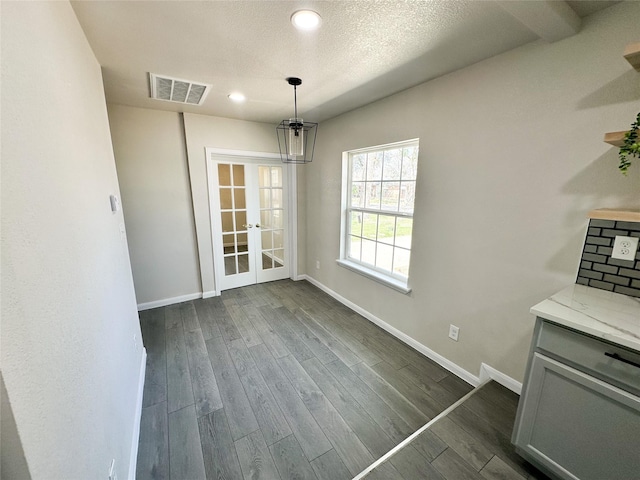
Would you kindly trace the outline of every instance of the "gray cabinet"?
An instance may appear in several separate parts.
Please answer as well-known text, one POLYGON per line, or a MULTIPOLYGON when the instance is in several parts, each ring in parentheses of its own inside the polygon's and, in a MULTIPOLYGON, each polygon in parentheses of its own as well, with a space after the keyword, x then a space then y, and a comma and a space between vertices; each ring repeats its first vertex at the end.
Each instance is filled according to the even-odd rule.
POLYGON ((640 356, 636 353, 539 319, 537 325, 512 440, 518 452, 532 463, 555 477, 566 479, 596 480, 611 479, 640 479, 640 396, 640 367, 634 365, 637 360, 640 365, 640 356))

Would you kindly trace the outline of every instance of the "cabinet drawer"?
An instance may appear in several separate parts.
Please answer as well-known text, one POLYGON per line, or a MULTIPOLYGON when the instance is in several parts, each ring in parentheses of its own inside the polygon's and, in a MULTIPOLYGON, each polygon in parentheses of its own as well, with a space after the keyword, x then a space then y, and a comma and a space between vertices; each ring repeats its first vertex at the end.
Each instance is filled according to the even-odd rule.
POLYGON ((543 320, 535 348, 557 358, 566 361, 574 367, 611 383, 627 391, 640 395, 640 354, 587 336, 543 320), (634 364, 626 363, 625 360, 634 364))

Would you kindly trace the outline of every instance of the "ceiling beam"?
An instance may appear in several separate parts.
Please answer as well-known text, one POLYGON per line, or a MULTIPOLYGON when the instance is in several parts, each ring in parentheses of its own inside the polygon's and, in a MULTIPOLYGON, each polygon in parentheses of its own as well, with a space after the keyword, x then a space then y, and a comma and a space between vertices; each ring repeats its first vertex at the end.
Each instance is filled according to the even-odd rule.
POLYGON ((554 42, 571 36, 577 33, 580 29, 581 23, 581 19, 565 1, 552 1, 548 0, 538 1, 511 1, 497 0, 499 5, 529 29, 543 39, 549 42, 554 42))

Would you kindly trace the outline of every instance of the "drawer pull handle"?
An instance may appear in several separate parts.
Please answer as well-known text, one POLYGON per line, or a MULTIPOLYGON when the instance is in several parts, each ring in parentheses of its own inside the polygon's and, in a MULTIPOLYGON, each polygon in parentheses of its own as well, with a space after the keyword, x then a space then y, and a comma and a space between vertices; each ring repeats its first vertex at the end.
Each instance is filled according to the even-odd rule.
POLYGON ((616 353, 611 353, 605 352, 604 355, 628 364, 636 367, 640 368, 640 364, 622 357, 616 353))

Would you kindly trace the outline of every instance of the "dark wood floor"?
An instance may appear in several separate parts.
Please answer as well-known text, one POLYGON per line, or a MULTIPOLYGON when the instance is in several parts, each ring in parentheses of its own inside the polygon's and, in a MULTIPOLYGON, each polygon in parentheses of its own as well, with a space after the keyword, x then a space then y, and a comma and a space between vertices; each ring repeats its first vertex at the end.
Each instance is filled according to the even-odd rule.
POLYGON ((470 397, 445 416, 440 418, 408 445, 365 477, 368 480, 382 479, 389 480, 430 479, 463 480, 508 480, 544 479, 548 478, 516 454, 509 440, 513 427, 519 397, 496 382, 490 381, 472 393, 470 397))
MULTIPOLYGON (((273 479, 312 478, 337 480, 352 478, 472 389, 469 385, 308 283, 285 280, 223 292, 222 296, 141 312, 140 317, 144 343, 148 354, 137 468, 137 479, 273 479)), ((466 447, 475 457, 470 461, 476 472, 503 471, 501 461, 516 471, 528 475, 525 464, 509 451, 508 435, 514 407, 505 403, 497 413, 489 413, 473 403, 455 410, 425 444, 456 443, 434 455, 434 451, 416 444, 367 478, 442 478, 437 465, 469 461, 461 446, 468 439, 460 431, 476 437, 477 446, 466 447), (407 465, 425 465, 427 469, 413 471, 401 460, 408 456, 407 465), (464 436, 456 441, 455 432, 464 436)))

